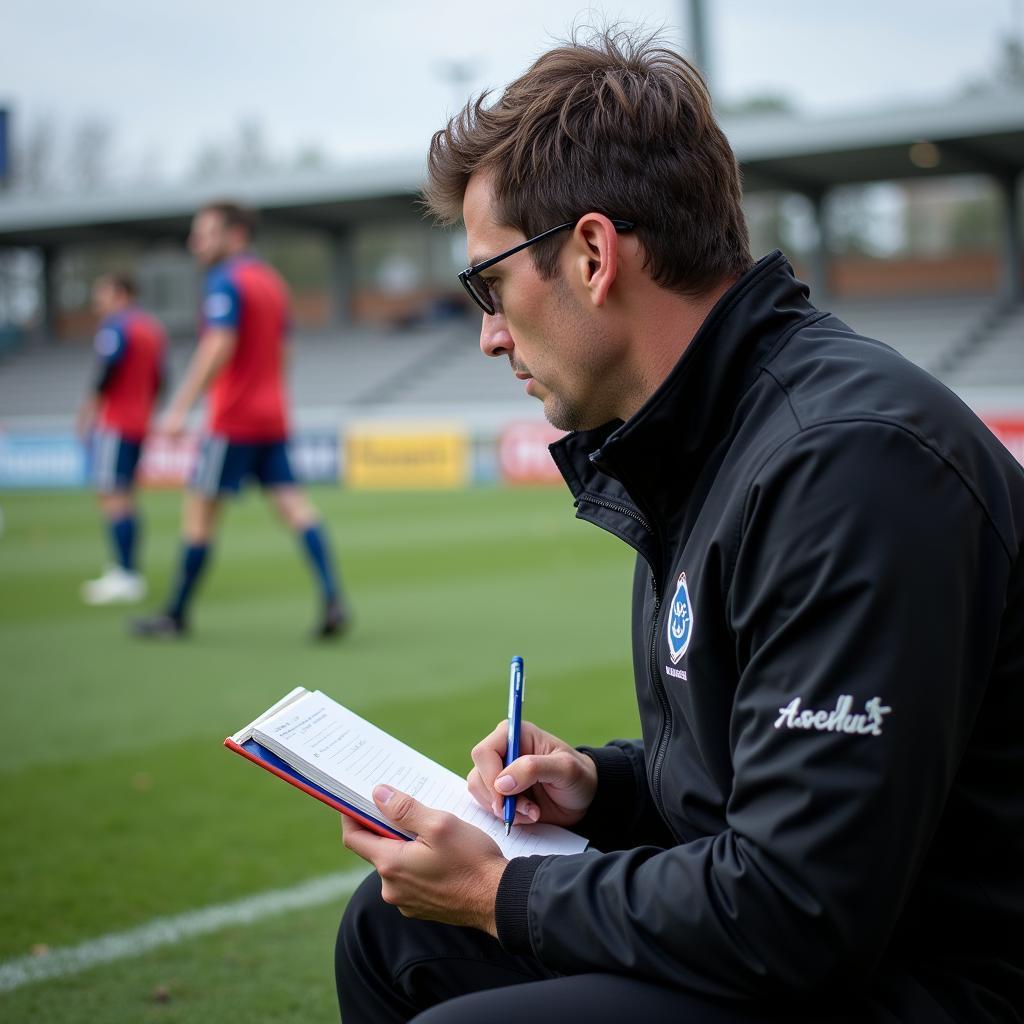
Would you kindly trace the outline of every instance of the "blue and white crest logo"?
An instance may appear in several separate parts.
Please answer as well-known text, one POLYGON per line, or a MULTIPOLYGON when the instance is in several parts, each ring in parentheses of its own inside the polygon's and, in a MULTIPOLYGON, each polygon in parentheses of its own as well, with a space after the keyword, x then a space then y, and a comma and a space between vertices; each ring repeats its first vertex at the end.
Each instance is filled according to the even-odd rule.
POLYGON ((685 654, 692 636, 693 620, 685 573, 680 574, 671 604, 670 613, 667 619, 667 635, 670 657, 673 664, 677 664, 685 654))

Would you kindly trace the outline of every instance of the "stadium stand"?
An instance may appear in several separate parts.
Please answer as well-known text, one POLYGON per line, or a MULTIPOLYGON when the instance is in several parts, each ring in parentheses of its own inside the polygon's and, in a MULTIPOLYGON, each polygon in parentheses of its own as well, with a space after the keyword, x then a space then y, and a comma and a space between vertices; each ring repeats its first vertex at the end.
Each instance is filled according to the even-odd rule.
POLYGON ((942 377, 954 390, 965 388, 1024 387, 1024 304, 1000 310, 987 332, 975 339, 974 344, 961 353, 959 361, 942 377))
MULTIPOLYGON (((531 416, 540 412, 502 360, 484 359, 479 352, 477 320, 472 316, 421 327, 390 330, 364 326, 296 334, 290 376, 297 411, 315 410, 322 415, 357 415, 366 408, 431 414, 490 407, 531 416)), ((992 297, 938 297, 898 299, 844 300, 827 304, 833 313, 858 332, 885 341, 955 389, 1024 388, 1024 304, 1008 307, 992 297)), ((90 344, 53 343, 28 345, 6 354, 0 372, 0 418, 7 423, 38 419, 66 426, 93 372, 90 344)), ((173 345, 170 356, 171 386, 181 379, 192 347, 188 342, 173 345)))
MULTIPOLYGON (((533 404, 508 369, 507 362, 482 358, 477 343, 477 323, 472 319, 394 332, 364 327, 296 335, 290 376, 296 409, 356 410, 368 406, 426 406, 439 410, 451 406, 519 403, 532 410, 533 404)), ((6 421, 26 418, 65 419, 68 423, 94 371, 90 344, 41 344, 26 347, 7 356, 0 372, 0 418, 6 421)), ((181 379, 191 350, 190 343, 172 345, 170 357, 171 388, 181 379)))
MULTIPOLYGON (((1024 387, 1024 306, 1011 313, 992 296, 966 297, 931 296, 900 299, 849 300, 827 304, 843 321, 862 334, 881 339, 948 384, 970 387, 1024 387)), ((382 374, 372 361, 381 357, 381 345, 392 345, 391 339, 378 339, 376 346, 362 351, 368 367, 365 386, 356 390, 354 403, 409 405, 421 408, 467 404, 509 404, 523 401, 523 388, 511 375, 504 361, 481 358, 477 345, 475 320, 438 329, 422 336, 424 347, 420 355, 391 363, 391 372, 382 374)), ((354 349, 335 350, 333 355, 347 365, 350 351, 355 365, 354 349)), ((395 338, 395 352, 408 351, 399 347, 416 343, 395 338)), ((316 377, 321 372, 311 367, 308 372, 316 377)), ((307 393, 297 386, 297 396, 307 393)))
POLYGON ((390 331, 368 328, 354 328, 296 335, 292 360, 291 383, 296 406, 322 408, 373 403, 394 391, 419 365, 430 362, 451 343, 452 327, 440 327, 390 331))
POLYGON ((431 354, 430 358, 421 360, 409 368, 409 372, 397 371, 387 386, 371 399, 380 402, 396 402, 419 406, 462 405, 469 401, 478 405, 532 402, 525 394, 523 383, 515 379, 506 360, 484 358, 479 349, 477 324, 474 316, 470 323, 451 331, 448 341, 431 354))
POLYGON ((827 304, 832 312, 860 334, 882 340, 896 349, 909 359, 945 380, 945 370, 953 364, 963 350, 972 346, 976 338, 985 332, 997 309, 996 300, 991 297, 952 298, 931 296, 906 299, 839 301, 827 304))

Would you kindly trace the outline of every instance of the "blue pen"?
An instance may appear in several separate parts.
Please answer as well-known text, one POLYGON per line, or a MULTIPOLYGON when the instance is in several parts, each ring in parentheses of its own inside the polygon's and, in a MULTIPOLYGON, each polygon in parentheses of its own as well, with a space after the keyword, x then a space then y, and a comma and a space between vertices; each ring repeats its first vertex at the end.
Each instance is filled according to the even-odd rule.
MULTIPOLYGON (((519 757, 522 708, 524 697, 524 664, 522 656, 515 656, 511 659, 510 672, 508 708, 508 734, 506 754, 504 764, 506 768, 519 757)), ((506 835, 509 835, 516 814, 516 796, 504 796, 503 805, 503 815, 506 835)))

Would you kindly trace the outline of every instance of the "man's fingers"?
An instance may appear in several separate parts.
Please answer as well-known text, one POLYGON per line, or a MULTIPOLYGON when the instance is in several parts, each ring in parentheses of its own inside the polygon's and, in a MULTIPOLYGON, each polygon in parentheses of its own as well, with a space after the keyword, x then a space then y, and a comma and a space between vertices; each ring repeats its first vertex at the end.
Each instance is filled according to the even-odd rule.
POLYGON ((339 818, 343 837, 353 834, 359 831, 369 831, 369 828, 360 821, 346 814, 340 814, 339 818))
POLYGON ((489 809, 492 803, 494 792, 492 786, 485 783, 478 769, 474 767, 467 776, 467 787, 471 795, 482 808, 489 809))
MULTIPOLYGON (((494 781, 505 768, 505 759, 508 743, 508 720, 501 720, 492 731, 472 749, 471 754, 475 769, 485 789, 493 789, 494 781)), ((532 723, 523 721, 521 733, 521 750, 531 752, 537 749, 538 737, 542 735, 532 723)))
POLYGON ((380 836, 361 823, 350 817, 342 814, 342 831, 343 845, 358 856, 377 866, 377 862, 382 851, 381 844, 395 842, 400 840, 391 840, 380 836))
POLYGON ((484 787, 489 789, 493 784, 495 778, 504 766, 504 758, 507 745, 507 721, 501 721, 492 732, 477 744, 470 752, 476 771, 480 774, 484 787))
MULTIPOLYGON (((514 824, 521 825, 536 823, 540 817, 540 807, 533 802, 520 796, 516 798, 516 803, 514 824)), ((494 815, 500 819, 504 820, 504 811, 503 798, 499 796, 494 798, 490 809, 494 815)))
POLYGON ((567 752, 559 752, 550 754, 522 756, 495 778, 494 789, 503 796, 520 793, 539 783, 555 786, 557 788, 569 788, 578 777, 579 771, 574 758, 567 752))
POLYGON ((373 791, 373 797, 378 807, 387 818, 404 831, 417 835, 424 833, 437 833, 443 826, 444 820, 452 817, 444 812, 426 807, 409 795, 393 789, 385 785, 377 785, 373 791))

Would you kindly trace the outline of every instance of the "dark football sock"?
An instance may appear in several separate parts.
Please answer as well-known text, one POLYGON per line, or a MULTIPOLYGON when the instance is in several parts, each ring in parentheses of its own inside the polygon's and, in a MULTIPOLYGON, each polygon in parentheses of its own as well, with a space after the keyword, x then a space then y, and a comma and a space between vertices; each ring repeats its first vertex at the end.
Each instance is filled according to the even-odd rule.
POLYGON ((317 578, 325 604, 340 600, 339 588, 335 571, 333 567, 326 535, 321 524, 314 524, 298 533, 317 578))
POLYGON ((127 572, 135 572, 135 548, 137 532, 137 520, 134 514, 117 519, 109 521, 108 526, 112 545, 117 563, 127 572))
POLYGON ((183 620, 186 609, 205 564, 210 546, 205 544, 197 545, 187 544, 183 546, 181 560, 172 598, 167 607, 167 614, 178 621, 183 620))

